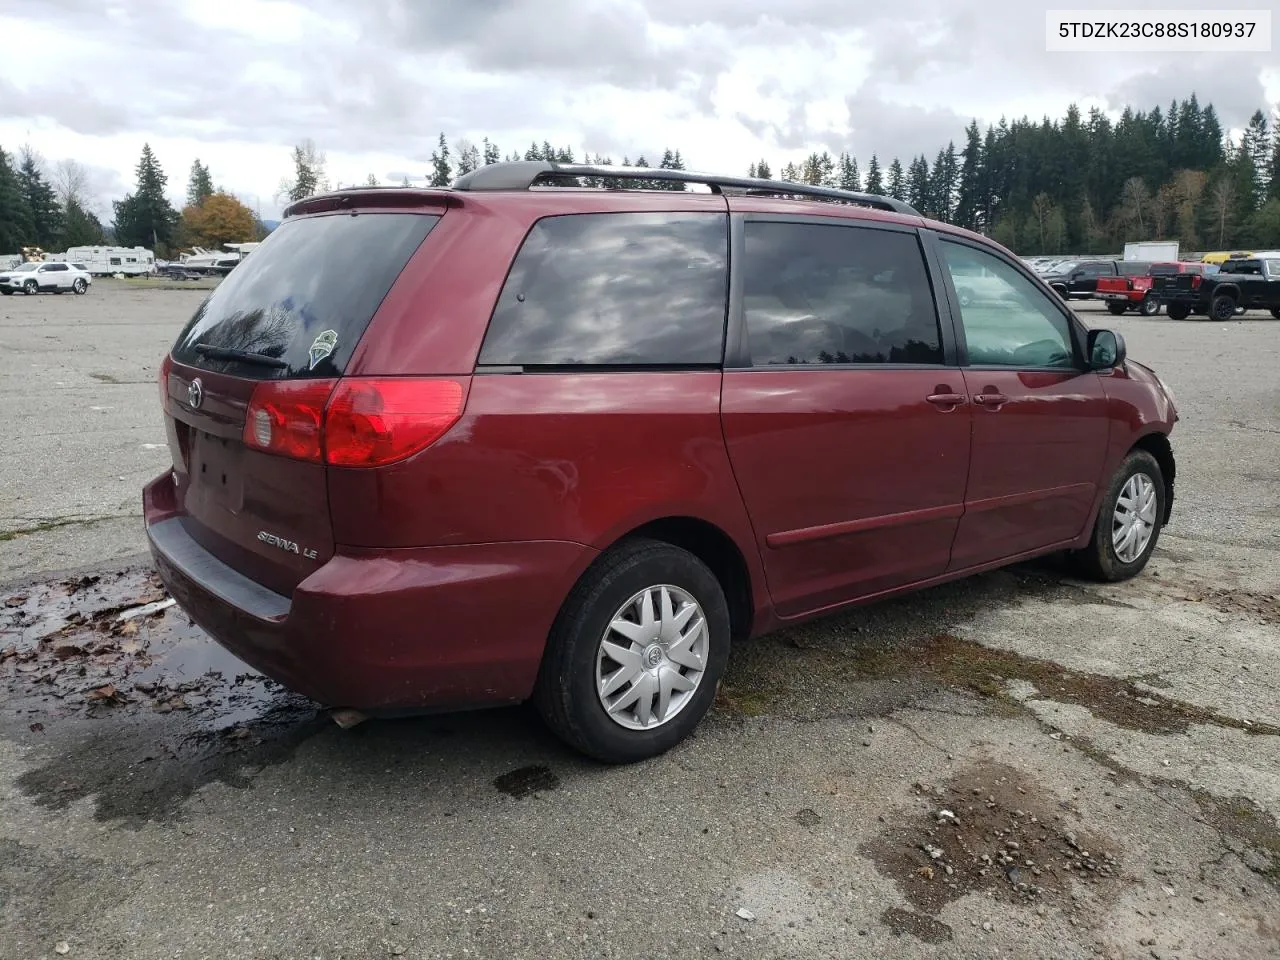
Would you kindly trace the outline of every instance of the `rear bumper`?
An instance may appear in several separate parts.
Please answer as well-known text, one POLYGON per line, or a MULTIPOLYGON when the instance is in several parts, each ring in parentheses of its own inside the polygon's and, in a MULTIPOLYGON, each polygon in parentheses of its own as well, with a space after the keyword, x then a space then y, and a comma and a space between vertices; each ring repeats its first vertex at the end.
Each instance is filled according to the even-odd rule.
POLYGON ((521 701, 531 695, 547 636, 564 597, 596 552, 578 543, 543 541, 387 550, 342 549, 295 588, 291 598, 268 590, 212 556, 185 531, 183 518, 171 510, 171 481, 167 473, 144 490, 144 516, 152 555, 159 575, 178 604, 216 641, 265 675, 322 703, 368 711, 455 708, 521 701))

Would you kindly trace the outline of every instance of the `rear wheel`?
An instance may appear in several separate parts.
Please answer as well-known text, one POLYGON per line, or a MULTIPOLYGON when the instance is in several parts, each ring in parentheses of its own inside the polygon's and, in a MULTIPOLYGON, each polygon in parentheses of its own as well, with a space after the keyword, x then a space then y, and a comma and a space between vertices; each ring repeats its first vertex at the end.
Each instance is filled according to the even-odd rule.
POLYGON ((1227 294, 1220 294, 1213 297, 1210 306, 1210 315, 1213 320, 1224 321, 1233 319, 1236 313, 1237 307, 1236 300, 1227 294))
POLYGON ((1128 305, 1122 301, 1116 301, 1112 300, 1107 302, 1107 310, 1113 315, 1120 316, 1126 313, 1128 309, 1128 305))
POLYGON ((1130 579, 1145 567, 1157 543, 1163 522, 1166 493, 1161 469, 1154 457, 1146 450, 1133 450, 1113 476, 1102 502, 1091 540, 1085 548, 1072 554, 1075 565, 1088 578, 1108 582, 1130 579))
POLYGON ((87 290, 87 282, 82 278, 77 278, 73 284, 73 290, 76 295, 84 295, 87 290))
POLYGON ((609 763, 629 763, 660 754, 686 737, 708 711, 728 658, 731 625, 723 589, 709 568, 689 552, 663 542, 637 538, 608 552, 583 576, 566 601, 551 632, 535 692, 535 703, 550 728, 570 745, 595 758, 609 763))
POLYGON ((1168 304, 1167 313, 1170 318, 1174 320, 1185 320, 1190 314, 1190 308, 1185 304, 1176 302, 1168 304))
POLYGON ((1142 316, 1150 317, 1158 314, 1160 310, 1160 304, 1159 300, 1148 295, 1141 303, 1139 307, 1139 311, 1142 316))

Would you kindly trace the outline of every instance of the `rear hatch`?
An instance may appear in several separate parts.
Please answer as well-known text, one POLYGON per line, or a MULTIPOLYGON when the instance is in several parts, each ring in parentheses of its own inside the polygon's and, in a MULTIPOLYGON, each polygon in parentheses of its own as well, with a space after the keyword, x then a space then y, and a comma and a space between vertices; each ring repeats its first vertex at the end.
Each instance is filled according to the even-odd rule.
POLYGON ((375 313, 413 254, 439 220, 440 213, 378 211, 289 217, 222 281, 182 330, 162 372, 166 427, 175 475, 178 503, 187 533, 217 558, 270 589, 289 596, 297 584, 332 556, 334 548, 325 465, 321 462, 319 432, 324 407, 375 313))
POLYGON ((1098 279, 1097 292, 1100 296, 1119 294, 1127 295, 1133 288, 1134 277, 1102 277, 1098 279))
POLYGON ((1159 268, 1153 267, 1152 288, 1153 293, 1162 298, 1175 297, 1191 298, 1196 296, 1203 282, 1204 278, 1197 272, 1165 272, 1166 268, 1159 268))

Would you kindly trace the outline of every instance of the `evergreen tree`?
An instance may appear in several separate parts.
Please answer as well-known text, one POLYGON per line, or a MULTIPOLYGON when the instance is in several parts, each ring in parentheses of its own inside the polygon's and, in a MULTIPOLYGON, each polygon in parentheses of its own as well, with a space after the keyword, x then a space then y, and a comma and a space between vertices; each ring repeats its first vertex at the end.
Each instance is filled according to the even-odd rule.
POLYGON ((837 166, 837 171, 838 184, 841 189, 857 192, 861 191, 861 178, 856 159, 847 152, 841 152, 837 166))
POLYGON ((439 134, 437 149, 431 153, 431 172, 428 184, 432 187, 448 187, 453 181, 452 167, 450 163, 450 151, 444 133, 439 134))
POLYGON ((209 168, 197 158, 193 162, 189 178, 187 193, 187 205, 192 206, 197 206, 214 193, 214 189, 209 168))
POLYGON ((375 174, 370 173, 366 180, 365 185, 369 187, 376 187, 380 186, 379 180, 375 174))
POLYGON ((60 247, 63 228, 63 214, 52 186, 45 180, 36 157, 29 147, 23 150, 21 163, 17 175, 18 185, 32 220, 34 244, 49 252, 60 247))
POLYGON ((496 144, 491 143, 487 137, 482 141, 482 158, 484 166, 499 162, 500 158, 500 152, 496 144))
MULTIPOLYGON (((676 170, 684 170, 685 168, 682 158, 678 150, 665 149, 659 165, 661 169, 676 170)), ((659 181, 663 188, 674 191, 682 191, 686 190, 686 184, 681 182, 665 182, 659 181)))
POLYGON ((913 160, 907 170, 906 193, 906 202, 919 211, 927 215, 932 215, 933 211, 930 193, 930 174, 928 162, 924 156, 920 155, 913 160))
POLYGON ((980 171, 983 160, 981 135, 975 118, 966 129, 966 144, 961 154, 961 161, 957 189, 955 221, 958 225, 974 231, 982 229, 980 213, 981 204, 980 171))
POLYGON ((325 156, 317 147, 313 140, 308 139, 295 146, 292 152, 294 171, 293 179, 282 181, 280 195, 293 202, 313 196, 327 188, 327 183, 324 178, 325 156))
POLYGON ((19 252, 23 246, 35 244, 35 224, 13 160, 13 156, 0 149, 0 253, 19 252))
POLYGON ((938 152, 930 182, 929 192, 931 200, 932 213, 937 219, 949 222, 954 221, 959 184, 959 163, 954 142, 949 142, 947 148, 938 152))
POLYGON ((762 159, 755 166, 755 173, 750 175, 760 179, 771 180, 773 177, 770 165, 766 161, 762 159))
POLYGON ((477 169, 481 164, 482 159, 479 148, 467 140, 461 140, 456 145, 457 165, 456 176, 460 177, 477 169))
POLYGON ((1271 159, 1268 172, 1267 183, 1267 196, 1269 200, 1280 200, 1280 118, 1277 118, 1274 128, 1273 139, 1271 150, 1271 159))
POLYGON ((91 212, 86 210, 77 199, 73 198, 67 202, 64 212, 64 223, 60 246, 65 249, 78 246, 90 246, 101 245, 106 242, 105 232, 99 219, 91 212))
POLYGON ((895 157, 889 166, 887 183, 885 189, 889 197, 905 202, 907 198, 907 192, 906 177, 899 158, 895 157))
POLYGON ((153 248, 161 256, 171 249, 178 221, 178 215, 164 195, 167 179, 148 144, 144 144, 141 157, 136 169, 137 183, 135 191, 114 204, 116 237, 119 244, 126 246, 140 245, 153 248))
POLYGON ((868 194, 879 195, 884 195, 885 189, 882 174, 877 156, 873 154, 868 166, 865 190, 868 194))
POLYGON ((1237 159, 1241 169, 1242 178, 1238 185, 1243 190, 1245 186, 1243 176, 1246 172, 1251 174, 1248 186, 1248 195, 1238 199, 1243 213, 1250 217, 1261 206, 1266 196, 1271 162, 1271 145, 1267 119, 1262 110, 1256 110, 1243 133, 1237 159))

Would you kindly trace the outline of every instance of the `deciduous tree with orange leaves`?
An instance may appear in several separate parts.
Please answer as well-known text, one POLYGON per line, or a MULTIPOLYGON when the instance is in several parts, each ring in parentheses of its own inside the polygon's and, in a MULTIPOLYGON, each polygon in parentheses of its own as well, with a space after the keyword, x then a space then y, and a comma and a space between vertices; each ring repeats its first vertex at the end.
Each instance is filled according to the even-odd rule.
POLYGON ((197 205, 189 205, 183 210, 181 221, 183 243, 189 246, 199 246, 213 250, 220 249, 225 243, 252 241, 256 239, 255 217, 252 211, 235 197, 225 192, 219 191, 210 195, 197 205))

